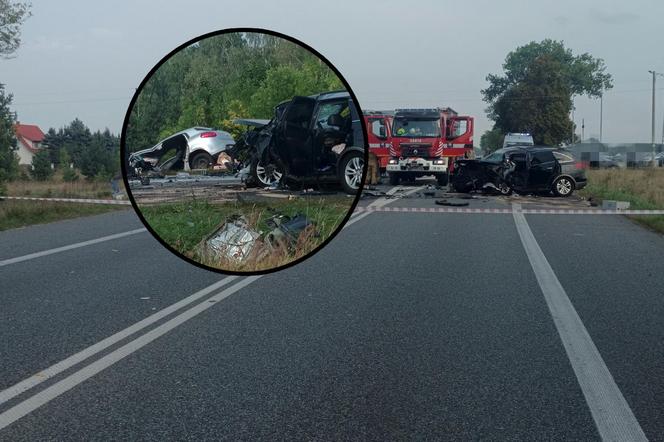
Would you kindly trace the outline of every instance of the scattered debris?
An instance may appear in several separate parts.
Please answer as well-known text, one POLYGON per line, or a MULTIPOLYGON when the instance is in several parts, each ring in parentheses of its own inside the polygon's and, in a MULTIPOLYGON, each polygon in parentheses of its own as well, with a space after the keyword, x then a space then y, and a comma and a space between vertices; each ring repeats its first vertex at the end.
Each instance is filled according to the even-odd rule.
POLYGON ((445 199, 440 199, 442 200, 437 200, 436 199, 435 204, 439 205, 457 207, 468 206, 469 204, 468 202, 464 201, 456 201, 445 199))
POLYGON ((242 261, 248 258, 256 247, 256 243, 260 236, 260 233, 249 227, 247 219, 243 216, 235 216, 224 222, 220 228, 203 240, 202 255, 208 258, 223 256, 235 261, 242 261))
MULTIPOLYGON (((304 215, 300 214, 292 218, 285 215, 275 214, 265 222, 274 229, 266 235, 266 242, 274 247, 284 247, 292 249, 301 233, 308 228, 313 228, 314 224, 304 215)), ((313 234, 317 236, 316 232, 313 234)))
POLYGON ((630 205, 630 202, 624 201, 607 200, 603 200, 602 203, 602 209, 605 210, 625 210, 629 209, 630 205))
POLYGON ((148 296, 144 297, 139 298, 142 300, 149 300, 152 298, 148 296))
POLYGON ((361 197, 363 198, 370 197, 375 198, 382 197, 386 197, 387 193, 383 191, 365 190, 362 193, 361 197))
POLYGON ((314 237, 319 235, 315 230, 315 226, 305 215, 299 214, 292 218, 277 212, 265 221, 272 230, 266 234, 251 228, 245 216, 237 215, 228 219, 214 232, 201 242, 199 246, 199 251, 204 258, 213 260, 221 256, 234 261, 242 262, 251 257, 261 258, 277 248, 282 248, 290 250, 294 249, 301 233, 310 228, 314 237))

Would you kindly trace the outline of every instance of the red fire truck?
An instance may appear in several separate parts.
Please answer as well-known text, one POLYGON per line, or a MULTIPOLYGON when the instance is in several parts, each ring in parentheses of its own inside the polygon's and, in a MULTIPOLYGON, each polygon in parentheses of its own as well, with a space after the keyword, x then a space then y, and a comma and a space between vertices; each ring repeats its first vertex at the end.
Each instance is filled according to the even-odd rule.
POLYGON ((377 159, 381 174, 385 171, 390 157, 389 151, 391 146, 391 128, 393 120, 394 111, 381 111, 363 110, 365 124, 367 129, 369 149, 369 153, 374 155, 377 159))
POLYGON ((386 167, 391 185, 397 185, 402 180, 412 180, 419 176, 434 175, 440 185, 447 185, 449 173, 453 167, 453 159, 457 157, 474 158, 473 135, 474 118, 467 116, 460 116, 450 108, 435 108, 433 109, 397 109, 394 113, 391 129, 391 145, 388 162, 386 167))

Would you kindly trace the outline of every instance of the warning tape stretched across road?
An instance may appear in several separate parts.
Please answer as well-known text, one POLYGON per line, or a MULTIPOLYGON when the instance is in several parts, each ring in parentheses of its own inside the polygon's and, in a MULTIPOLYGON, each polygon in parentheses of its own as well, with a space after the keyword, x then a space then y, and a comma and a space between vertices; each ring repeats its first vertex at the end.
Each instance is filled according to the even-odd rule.
MULTIPOLYGON (((355 212, 390 212, 413 213, 465 213, 494 214, 511 214, 515 210, 511 208, 478 208, 456 207, 415 207, 361 206, 355 207, 355 212)), ((578 215, 664 215, 664 209, 652 210, 613 210, 591 209, 517 209, 517 211, 526 214, 578 215)), ((50 201, 76 203, 106 204, 115 205, 131 205, 131 201, 123 200, 93 199, 75 198, 48 198, 30 197, 0 196, 0 200, 4 199, 42 201, 50 201)))
MULTIPOLYGON (((470 213, 493 214, 511 214, 515 211, 511 208, 471 208, 449 207, 379 207, 367 206, 365 207, 356 207, 355 212, 396 212, 419 213, 470 213)), ((549 214, 572 215, 664 215, 664 210, 612 210, 590 209, 519 209, 518 212, 526 214, 549 214)))
POLYGON ((131 201, 121 200, 95 199, 75 198, 52 198, 30 197, 2 196, 0 196, 0 200, 4 199, 17 200, 45 201, 51 202, 52 201, 59 202, 82 203, 100 204, 121 205, 131 205, 131 201))

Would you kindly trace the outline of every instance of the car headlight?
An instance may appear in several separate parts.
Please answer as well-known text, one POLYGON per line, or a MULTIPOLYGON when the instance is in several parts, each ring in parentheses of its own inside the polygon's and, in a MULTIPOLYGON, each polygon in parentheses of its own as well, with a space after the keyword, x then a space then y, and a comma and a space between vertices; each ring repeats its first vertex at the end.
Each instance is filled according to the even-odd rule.
POLYGON ((388 162, 388 164, 397 164, 397 160, 395 159, 390 159, 388 162))
POLYGON ((433 162, 434 165, 442 165, 446 164, 446 161, 443 159, 435 159, 433 162))

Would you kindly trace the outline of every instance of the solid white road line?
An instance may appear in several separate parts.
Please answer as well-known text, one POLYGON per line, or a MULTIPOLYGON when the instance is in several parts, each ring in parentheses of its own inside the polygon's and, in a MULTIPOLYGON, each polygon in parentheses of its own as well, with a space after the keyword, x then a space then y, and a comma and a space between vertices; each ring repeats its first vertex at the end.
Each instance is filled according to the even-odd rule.
MULTIPOLYGON (((208 302, 202 302, 189 309, 105 356, 80 369, 71 375, 21 402, 0 415, 0 429, 2 429, 117 362, 209 308, 234 293, 254 282, 264 275, 246 277, 236 284, 209 298, 208 302)), ((118 342, 206 295, 218 288, 234 280, 238 276, 230 276, 222 280, 113 335, 26 379, 0 392, 0 404, 4 403, 118 342)), ((376 206, 383 206, 395 200, 383 198, 372 203, 376 206)), ((345 227, 369 215, 371 211, 349 220, 345 227)), ((419 186, 404 193, 409 194, 421 189, 419 186)), ((386 193, 392 194, 398 191, 398 186, 386 193)))
POLYGON ((56 248, 21 256, 0 261, 0 267, 41 257, 74 249, 120 238, 148 231, 146 228, 141 228, 133 230, 111 235, 106 236, 90 240, 72 244, 56 248))
POLYGON ((617 385, 585 327, 537 242, 529 227, 520 205, 516 204, 513 208, 513 215, 519 235, 551 314, 565 349, 601 437, 606 441, 646 441, 647 439, 641 427, 617 385))
POLYGON ((250 284, 261 277, 261 275, 248 277, 215 295, 206 302, 202 302, 169 320, 163 324, 137 338, 105 356, 86 366, 67 377, 0 414, 0 429, 4 428, 83 382, 126 357, 192 318, 210 308, 220 301, 250 284))
POLYGON ((22 381, 0 392, 0 405, 81 362, 139 331, 162 319, 176 311, 207 295, 217 289, 229 283, 238 278, 237 276, 229 276, 171 305, 119 332, 45 369, 22 381))

